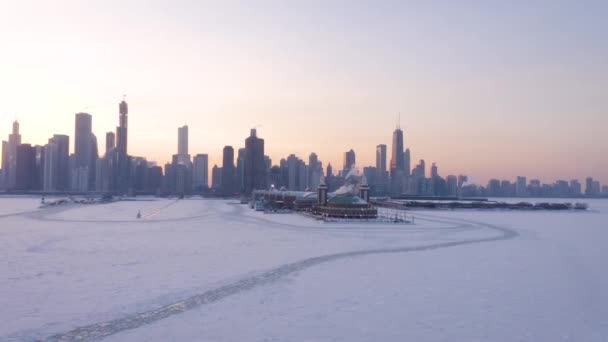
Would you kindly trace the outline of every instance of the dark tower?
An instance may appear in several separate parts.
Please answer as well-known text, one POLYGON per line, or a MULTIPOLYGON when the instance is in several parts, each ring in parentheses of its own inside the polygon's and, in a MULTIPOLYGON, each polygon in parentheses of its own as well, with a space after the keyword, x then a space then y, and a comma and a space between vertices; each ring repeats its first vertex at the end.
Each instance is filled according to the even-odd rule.
POLYGON ((123 100, 119 105, 119 125, 117 128, 117 142, 116 144, 119 155, 126 156, 127 154, 128 127, 128 107, 127 103, 123 100))
POLYGON ((404 155, 404 174, 407 176, 409 176, 411 172, 411 161, 410 148, 406 149, 403 155, 404 155))
POLYGON ((91 163, 92 153, 91 149, 92 133, 92 115, 85 113, 77 113, 75 116, 75 152, 74 152, 76 163, 76 167, 83 168, 88 168, 91 163))
POLYGON ((35 149, 29 144, 22 144, 17 147, 16 174, 16 189, 25 191, 32 190, 36 180, 36 171, 35 167, 36 161, 35 149))
POLYGON ((221 187, 223 195, 230 195, 234 194, 235 190, 235 178, 236 172, 234 164, 234 150, 232 146, 225 146, 223 150, 223 156, 222 173, 221 180, 222 178, 221 187))
POLYGON ((266 167, 264 159, 264 140, 257 137, 256 129, 251 129, 251 134, 245 141, 245 172, 244 187, 245 195, 250 195, 254 190, 263 189, 265 188, 266 178, 266 167))
POLYGON ((76 168, 81 169, 86 169, 87 181, 86 189, 81 190, 93 190, 95 186, 95 169, 96 161, 98 157, 96 136, 92 132, 92 116, 87 113, 77 113, 75 121, 75 156, 76 168))
POLYGON ((343 164, 343 171, 342 171, 344 176, 349 173, 352 168, 356 163, 356 157, 355 153, 353 149, 349 151, 344 153, 343 164))
POLYGON ((393 132, 392 151, 392 156, 390 164, 390 168, 391 176, 395 176, 398 171, 404 171, 404 161, 403 156, 404 158, 403 141, 403 131, 399 127, 393 132))
POLYGON ((128 106, 124 98, 119 105, 119 125, 117 128, 116 140, 117 162, 115 173, 115 192, 122 194, 127 193, 129 189, 130 169, 130 164, 129 157, 127 153, 128 129, 128 106))
POLYGON ((69 177, 70 173, 69 166, 69 136, 65 135, 54 135, 52 139, 57 145, 57 165, 55 185, 56 186, 55 190, 65 191, 69 189, 69 177))
POLYGON ((106 149, 105 151, 106 155, 112 150, 116 147, 116 142, 115 133, 113 132, 107 132, 106 135, 106 149))

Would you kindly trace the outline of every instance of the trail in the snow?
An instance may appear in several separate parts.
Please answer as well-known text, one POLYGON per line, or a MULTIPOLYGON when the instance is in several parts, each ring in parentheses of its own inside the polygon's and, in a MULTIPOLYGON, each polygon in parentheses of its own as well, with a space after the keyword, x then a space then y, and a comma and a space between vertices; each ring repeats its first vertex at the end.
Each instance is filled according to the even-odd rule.
POLYGON ((444 248, 511 239, 517 237, 518 233, 510 229, 488 224, 467 220, 439 218, 442 221, 448 223, 466 223, 471 225, 494 230, 501 234, 493 237, 470 239, 425 245, 396 248, 372 249, 331 254, 322 256, 313 257, 280 266, 260 274, 242 279, 238 281, 188 298, 160 308, 127 316, 122 318, 77 328, 73 330, 46 338, 45 341, 94 341, 126 330, 135 329, 147 324, 206 305, 236 294, 273 283, 289 275, 317 265, 341 259, 357 257, 374 254, 402 253, 427 251, 444 248))

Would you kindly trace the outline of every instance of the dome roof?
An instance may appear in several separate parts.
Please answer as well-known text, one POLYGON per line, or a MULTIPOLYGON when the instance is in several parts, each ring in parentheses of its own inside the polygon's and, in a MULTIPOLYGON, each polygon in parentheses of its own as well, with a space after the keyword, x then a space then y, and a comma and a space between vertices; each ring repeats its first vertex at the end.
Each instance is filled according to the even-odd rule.
POLYGON ((336 195, 338 196, 331 197, 328 201, 329 204, 348 205, 364 205, 368 204, 365 200, 358 196, 346 195, 347 196, 336 195))

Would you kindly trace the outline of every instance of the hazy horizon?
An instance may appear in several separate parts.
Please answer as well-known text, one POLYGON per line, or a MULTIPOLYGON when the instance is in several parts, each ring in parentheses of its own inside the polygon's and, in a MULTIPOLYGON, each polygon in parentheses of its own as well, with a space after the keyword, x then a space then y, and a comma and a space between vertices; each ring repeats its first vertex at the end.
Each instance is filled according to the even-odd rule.
POLYGON ((315 151, 325 167, 330 162, 336 171, 342 167, 342 153, 354 148, 359 166, 375 165, 375 146, 386 143, 390 160, 392 134, 400 111, 406 146, 412 152, 412 165, 425 158, 428 174, 431 163, 436 161, 441 176, 465 174, 484 186, 489 178, 514 180, 518 174, 548 182, 591 176, 608 185, 608 115, 605 91, 608 87, 608 44, 604 36, 608 29, 608 4, 598 1, 577 2, 541 1, 534 3, 464 2, 459 4, 432 2, 275 2, 203 4, 195 1, 168 2, 110 1, 95 3, 64 1, 52 2, 4 2, 0 11, 0 36, 4 48, 0 60, 0 138, 6 141, 14 118, 21 123, 22 143, 43 144, 54 134, 68 134, 73 152, 74 114, 83 111, 93 115, 93 130, 97 137, 100 154, 105 153, 105 133, 118 126, 118 104, 124 93, 129 104, 129 153, 164 165, 177 151, 177 127, 189 124, 189 154, 208 153, 210 166, 221 165, 222 146, 242 147, 251 127, 256 127, 274 164, 292 153, 305 160, 315 151))

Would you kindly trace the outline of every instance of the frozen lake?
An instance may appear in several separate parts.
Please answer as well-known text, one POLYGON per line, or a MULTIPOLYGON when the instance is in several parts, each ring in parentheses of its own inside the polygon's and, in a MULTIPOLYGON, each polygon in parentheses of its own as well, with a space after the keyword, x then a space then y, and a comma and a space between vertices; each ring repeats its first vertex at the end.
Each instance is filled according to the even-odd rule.
POLYGON ((414 225, 321 223, 295 214, 266 215, 230 201, 191 199, 180 200, 145 198, 133 201, 99 205, 70 205, 38 210, 39 198, 0 196, 0 341, 69 340, 145 341, 596 341, 608 341, 608 273, 608 200, 586 200, 591 209, 583 212, 465 211, 414 211, 414 225), (143 219, 135 218, 139 210, 143 219))

